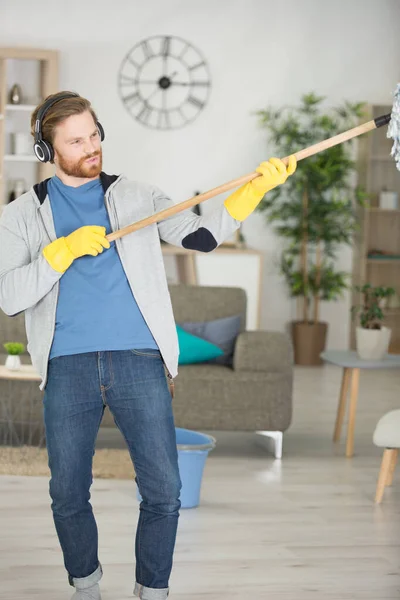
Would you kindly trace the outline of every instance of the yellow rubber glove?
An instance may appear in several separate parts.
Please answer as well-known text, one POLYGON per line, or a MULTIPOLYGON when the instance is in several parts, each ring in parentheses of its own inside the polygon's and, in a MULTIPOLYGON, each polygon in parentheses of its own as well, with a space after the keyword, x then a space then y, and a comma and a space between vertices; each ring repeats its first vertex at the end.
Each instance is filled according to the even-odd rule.
POLYGON ((71 265, 75 259, 85 255, 89 255, 96 256, 103 251, 104 248, 109 248, 111 243, 105 238, 106 228, 101 226, 83 226, 65 237, 60 237, 43 249, 43 255, 52 268, 60 273, 64 273, 71 265))
POLYGON ((288 168, 279 158, 270 158, 270 160, 259 165, 255 171, 262 175, 254 179, 237 190, 232 194, 226 198, 224 204, 230 215, 235 219, 239 221, 245 220, 255 209, 266 193, 285 182, 288 177, 294 173, 297 167, 297 162, 295 156, 293 155, 289 157, 288 168))

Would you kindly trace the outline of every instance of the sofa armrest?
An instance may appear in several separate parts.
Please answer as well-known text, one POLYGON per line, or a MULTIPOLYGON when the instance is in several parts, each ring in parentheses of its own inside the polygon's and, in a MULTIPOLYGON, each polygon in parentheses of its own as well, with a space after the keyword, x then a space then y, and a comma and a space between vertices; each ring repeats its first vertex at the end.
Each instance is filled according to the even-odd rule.
POLYGON ((274 372, 290 371, 293 366, 293 357, 292 344, 289 336, 281 332, 265 331, 246 331, 239 334, 236 341, 233 360, 233 367, 235 371, 274 372))

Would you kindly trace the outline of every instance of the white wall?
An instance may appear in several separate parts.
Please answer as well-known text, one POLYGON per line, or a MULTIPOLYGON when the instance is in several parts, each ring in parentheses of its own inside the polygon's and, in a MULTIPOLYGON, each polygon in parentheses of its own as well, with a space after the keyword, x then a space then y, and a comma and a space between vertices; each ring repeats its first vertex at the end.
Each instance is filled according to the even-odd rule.
MULTIPOLYGON (((39 0, 0 0, 0 44, 53 48, 61 50, 60 89, 72 89, 90 98, 106 130, 107 138, 104 146, 105 170, 154 183, 162 188, 178 202, 192 196, 195 190, 205 190, 252 171, 260 161, 268 159, 273 152, 268 146, 252 112, 271 104, 278 107, 288 103, 297 103, 301 94, 312 90, 327 97, 329 105, 345 100, 392 104, 393 91, 399 78, 400 34, 400 2, 396 0, 338 0, 329 3, 321 0, 244 0, 160 1, 115 0, 111 2, 92 0, 63 2, 39 0), (200 48, 209 62, 213 85, 209 104, 197 120, 183 129, 169 132, 150 130, 140 125, 130 117, 121 103, 117 87, 117 73, 125 53, 141 39, 155 34, 171 34, 181 36, 200 48)), ((243 230, 249 245, 265 251, 262 327, 282 330, 286 321, 294 316, 293 304, 287 297, 284 285, 276 267, 279 243, 260 215, 255 213, 245 222, 243 230)), ((329 346, 347 347, 349 301, 347 296, 344 301, 323 307, 322 316, 330 322, 329 346)), ((350 269, 351 253, 347 248, 340 256, 340 268, 350 269)), ((207 210, 221 202, 221 198, 202 206, 207 210)))

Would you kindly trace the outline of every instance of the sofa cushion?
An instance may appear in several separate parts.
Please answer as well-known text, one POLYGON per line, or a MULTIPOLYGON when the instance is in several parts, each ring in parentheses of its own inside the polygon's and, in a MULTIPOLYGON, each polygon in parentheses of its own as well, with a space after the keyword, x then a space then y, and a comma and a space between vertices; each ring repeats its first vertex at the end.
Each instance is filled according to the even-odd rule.
POLYGON ((180 327, 186 331, 207 341, 217 346, 223 350, 222 354, 207 361, 222 365, 232 366, 234 350, 236 339, 240 332, 241 328, 241 315, 235 315, 217 319, 200 322, 185 322, 179 323, 180 327))
POLYGON ((193 364, 208 361, 222 355, 223 351, 217 346, 197 336, 187 332, 178 325, 176 326, 179 346, 179 364, 193 364))

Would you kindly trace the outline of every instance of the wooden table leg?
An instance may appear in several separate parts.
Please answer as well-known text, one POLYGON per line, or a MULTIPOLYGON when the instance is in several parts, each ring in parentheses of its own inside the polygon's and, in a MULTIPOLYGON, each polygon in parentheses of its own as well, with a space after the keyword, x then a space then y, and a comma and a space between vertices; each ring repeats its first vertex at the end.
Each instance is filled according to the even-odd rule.
POLYGON ((385 449, 383 455, 376 491, 375 500, 376 503, 380 503, 382 499, 384 491, 390 476, 390 472, 391 466, 393 462, 393 455, 396 451, 392 449, 385 449))
POLYGON ((333 440, 335 442, 339 441, 345 412, 348 392, 351 375, 351 369, 346 366, 343 370, 341 386, 339 401, 337 412, 335 427, 334 431, 333 440))
POLYGON ((193 285, 197 285, 197 277, 195 261, 195 256, 193 252, 188 254, 176 255, 176 262, 179 282, 188 284, 193 285))
POLYGON ((388 476, 386 484, 387 486, 391 486, 393 482, 393 479, 396 466, 397 463, 399 450, 397 449, 393 449, 393 451, 391 455, 391 462, 388 476))
POLYGON ((348 457, 352 457, 354 448, 354 433, 356 412, 358 396, 359 384, 360 368, 352 368, 351 382, 350 399, 349 409, 348 430, 347 434, 346 455, 348 457))

